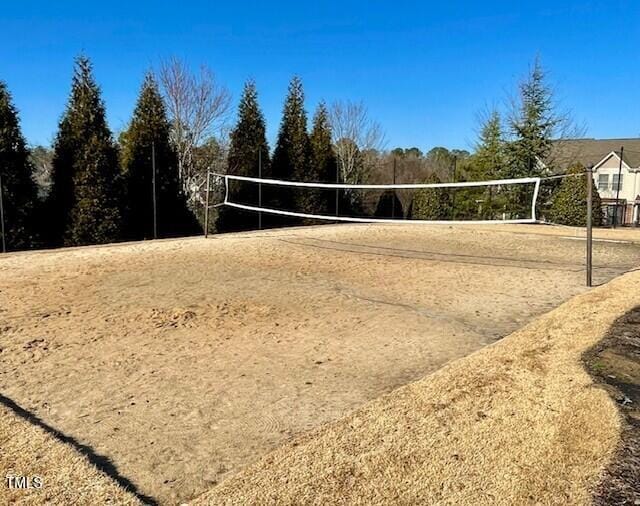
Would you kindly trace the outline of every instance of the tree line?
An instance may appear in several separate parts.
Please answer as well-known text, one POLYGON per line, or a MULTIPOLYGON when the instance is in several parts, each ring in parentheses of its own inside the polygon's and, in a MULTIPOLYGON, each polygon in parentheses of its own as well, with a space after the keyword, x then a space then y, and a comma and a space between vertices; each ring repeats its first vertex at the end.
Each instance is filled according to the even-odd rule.
MULTIPOLYGON (((38 146, 30 151, 20 130, 17 111, 5 83, 0 83, 0 172, 4 201, 7 249, 71 246, 194 234, 202 231, 203 183, 209 169, 232 174, 330 182, 363 179, 366 158, 360 147, 372 150, 380 146, 380 126, 367 118, 364 104, 335 102, 335 126, 353 136, 334 145, 330 121, 331 112, 324 102, 319 105, 314 116, 312 129, 308 133, 303 89, 299 77, 292 78, 286 99, 277 143, 272 153, 267 143, 265 121, 259 106, 255 82, 247 81, 239 105, 237 123, 228 136, 213 137, 210 126, 216 123, 222 129, 230 100, 229 91, 216 83, 213 74, 204 67, 199 75, 192 75, 181 60, 172 59, 163 63, 157 76, 150 72, 144 77, 132 118, 123 132, 115 138, 106 121, 105 105, 89 59, 81 55, 75 61, 70 94, 51 149, 38 146)), ((264 204, 286 209, 325 213, 337 202, 333 196, 307 196, 270 188, 265 190, 264 204)), ((214 231, 230 231, 257 228, 256 215, 223 208, 213 223, 214 231)), ((246 203, 257 204, 257 189, 244 185, 230 190, 234 198, 246 203)), ((265 219, 265 226, 281 226, 301 220, 265 219)), ((339 204, 346 213, 350 205, 347 195, 341 195, 339 204)))
POLYGON ((193 234, 199 230, 197 221, 187 205, 187 200, 179 182, 177 152, 169 139, 171 130, 163 98, 153 74, 149 73, 144 78, 131 121, 116 143, 106 121, 105 107, 88 58, 81 56, 76 59, 68 103, 59 123, 50 159, 41 147, 30 154, 20 130, 17 112, 5 83, 0 83, 0 173, 4 200, 6 245, 9 250, 43 247, 71 246, 153 238, 156 234, 163 237, 193 234), (38 195, 37 177, 42 174, 36 165, 40 161, 48 166, 46 190, 38 195), (153 209, 154 191, 157 204, 157 230, 154 230, 153 209), (155 175, 152 170, 152 158, 157 168, 155 175))
MULTIPOLYGON (((361 102, 320 103, 315 110, 309 128, 302 82, 297 76, 291 79, 273 152, 267 143, 265 118, 259 105, 256 83, 249 79, 241 93, 236 123, 227 136, 212 137, 211 125, 223 126, 231 96, 205 67, 196 77, 177 59, 163 63, 157 78, 151 71, 144 77, 132 118, 116 140, 106 121, 105 106, 88 57, 80 56, 75 62, 69 99, 59 123, 51 153, 41 147, 29 150, 20 129, 17 111, 5 83, 0 82, 0 165, 7 249, 70 246, 187 235, 201 231, 203 174, 212 169, 234 175, 316 182, 389 183, 392 170, 396 182, 440 182, 547 176, 555 169, 552 155, 554 139, 567 137, 572 122, 558 107, 540 62, 536 59, 526 78, 519 85, 506 113, 494 108, 482 118, 474 153, 437 147, 424 154, 417 148, 384 150, 384 133, 361 102)), ((228 190, 231 200, 245 204, 315 214, 369 215, 426 219, 495 218, 506 212, 517 213, 519 203, 528 201, 516 192, 447 191, 428 189, 415 192, 385 191, 370 202, 360 191, 314 191, 231 182, 228 190)), ((578 225, 584 221, 583 178, 570 178, 543 188, 540 209, 553 221, 578 225)), ((213 222, 214 231, 222 232, 307 223, 311 221, 270 215, 259 218, 255 213, 222 206, 213 222)), ((599 201, 594 204, 596 225, 600 210, 599 201)))

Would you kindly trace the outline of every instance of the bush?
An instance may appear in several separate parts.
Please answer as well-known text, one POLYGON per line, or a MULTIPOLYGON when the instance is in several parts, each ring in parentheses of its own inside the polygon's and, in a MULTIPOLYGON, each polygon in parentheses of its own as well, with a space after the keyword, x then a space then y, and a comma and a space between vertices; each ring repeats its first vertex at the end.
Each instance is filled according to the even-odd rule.
MULTIPOLYGON (((417 190, 411 203, 409 215, 412 219, 431 220, 438 220, 447 219, 451 213, 451 201, 447 190, 440 188, 426 188, 417 190)), ((424 182, 428 184, 439 183, 440 181, 435 174, 431 174, 424 182)))

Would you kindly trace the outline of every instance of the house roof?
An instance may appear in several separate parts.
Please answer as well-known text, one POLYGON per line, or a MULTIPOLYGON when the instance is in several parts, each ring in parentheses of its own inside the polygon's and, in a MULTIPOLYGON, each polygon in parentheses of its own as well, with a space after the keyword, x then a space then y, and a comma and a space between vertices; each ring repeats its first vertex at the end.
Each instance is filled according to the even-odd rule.
POLYGON ((578 162, 586 167, 591 164, 595 165, 612 152, 612 151, 619 155, 621 147, 624 147, 623 158, 624 162, 631 168, 640 168, 640 138, 600 139, 566 139, 554 141, 552 150, 546 162, 547 166, 551 167, 556 171, 564 171, 571 165, 578 162))

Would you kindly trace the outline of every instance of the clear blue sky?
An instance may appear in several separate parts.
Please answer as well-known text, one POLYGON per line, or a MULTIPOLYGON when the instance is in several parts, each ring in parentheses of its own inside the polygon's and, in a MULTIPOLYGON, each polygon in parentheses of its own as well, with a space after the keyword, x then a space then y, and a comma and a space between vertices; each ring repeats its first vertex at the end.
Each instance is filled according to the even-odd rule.
POLYGON ((30 143, 51 143, 68 96, 73 57, 83 50, 91 58, 106 102, 110 125, 116 132, 124 127, 130 116, 144 71, 164 57, 176 54, 195 66, 206 62, 233 93, 234 107, 245 79, 252 76, 257 82, 271 142, 275 139, 287 84, 293 73, 303 77, 310 116, 319 99, 362 99, 387 131, 388 147, 402 146, 470 148, 475 140, 476 113, 487 105, 502 102, 539 53, 565 106, 588 128, 587 135, 597 137, 640 136, 640 4, 637 0, 525 1, 408 2, 398 1, 277 2, 115 1, 5 1, 0 19, 0 78, 7 82, 20 111, 24 133, 30 143))

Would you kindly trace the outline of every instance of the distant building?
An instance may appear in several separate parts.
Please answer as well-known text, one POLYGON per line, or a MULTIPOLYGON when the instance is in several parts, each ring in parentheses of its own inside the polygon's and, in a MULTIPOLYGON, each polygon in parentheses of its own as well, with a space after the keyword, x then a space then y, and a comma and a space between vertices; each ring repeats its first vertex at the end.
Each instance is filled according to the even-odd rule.
POLYGON ((616 216, 616 223, 620 225, 640 225, 640 138, 627 138, 625 139, 573 139, 556 141, 551 154, 545 165, 552 168, 554 172, 563 172, 573 164, 578 162, 585 166, 593 165, 593 173, 594 181, 602 201, 605 224, 612 224, 615 212, 616 216), (620 155, 621 147, 623 148, 622 161, 620 155))

